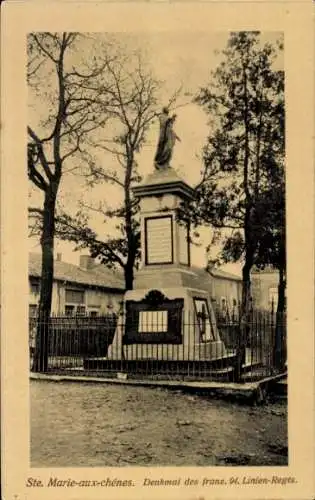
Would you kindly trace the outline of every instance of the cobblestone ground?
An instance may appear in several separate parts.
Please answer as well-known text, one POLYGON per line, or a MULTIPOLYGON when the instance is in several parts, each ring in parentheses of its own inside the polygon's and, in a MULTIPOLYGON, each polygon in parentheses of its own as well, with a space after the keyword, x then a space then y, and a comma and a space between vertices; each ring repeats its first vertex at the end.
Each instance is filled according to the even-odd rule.
POLYGON ((162 465, 166 466, 261 465, 287 465, 287 402, 278 402, 255 407, 160 389, 104 384, 31 381, 31 467, 40 467, 147 466, 162 465))

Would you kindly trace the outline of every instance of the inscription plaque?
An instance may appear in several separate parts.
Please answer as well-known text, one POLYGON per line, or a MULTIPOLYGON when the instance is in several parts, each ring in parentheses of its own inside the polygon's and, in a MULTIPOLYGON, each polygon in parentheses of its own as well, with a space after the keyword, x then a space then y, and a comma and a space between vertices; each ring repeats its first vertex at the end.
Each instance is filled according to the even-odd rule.
POLYGON ((165 217, 147 218, 145 221, 146 249, 146 264, 158 264, 173 263, 173 248, 172 225, 172 216, 163 216, 165 217))

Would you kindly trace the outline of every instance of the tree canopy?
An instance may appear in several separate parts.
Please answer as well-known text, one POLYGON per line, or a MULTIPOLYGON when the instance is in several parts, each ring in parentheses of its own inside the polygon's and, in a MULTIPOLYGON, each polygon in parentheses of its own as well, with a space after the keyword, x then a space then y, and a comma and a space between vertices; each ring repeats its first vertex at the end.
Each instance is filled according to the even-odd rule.
MULTIPOLYGON (((273 68, 279 51, 283 50, 281 42, 276 48, 269 43, 262 44, 259 33, 245 32, 231 34, 222 62, 213 73, 209 85, 201 88, 195 101, 202 106, 209 118, 209 135, 203 150, 203 165, 202 180, 197 191, 197 201, 188 210, 189 216, 196 224, 209 224, 222 236, 223 244, 221 255, 221 262, 238 261, 242 258, 250 260, 252 266, 259 252, 260 265, 263 264, 262 249, 267 247, 259 239, 262 234, 262 225, 268 226, 267 216, 270 215, 269 225, 274 227, 283 225, 283 217, 279 214, 278 218, 273 215, 279 208, 278 199, 284 195, 284 72, 273 68)), ((270 263, 270 253, 266 259, 266 263, 270 263)))
POLYGON ((209 84, 201 88, 195 100, 205 111, 208 116, 209 132, 203 151, 203 165, 202 180, 198 186, 196 201, 189 207, 183 207, 182 214, 196 225, 208 225, 214 229, 215 240, 222 239, 222 249, 219 262, 243 261, 242 275, 243 281, 238 358, 239 372, 245 354, 246 328, 250 299, 250 274, 252 267, 256 264, 262 267, 267 264, 277 265, 285 256, 285 245, 284 160, 284 124, 284 72, 275 68, 278 53, 282 50, 282 40, 275 45, 267 42, 263 43, 259 32, 238 32, 231 34, 226 47, 222 54, 221 62, 212 74, 209 84))

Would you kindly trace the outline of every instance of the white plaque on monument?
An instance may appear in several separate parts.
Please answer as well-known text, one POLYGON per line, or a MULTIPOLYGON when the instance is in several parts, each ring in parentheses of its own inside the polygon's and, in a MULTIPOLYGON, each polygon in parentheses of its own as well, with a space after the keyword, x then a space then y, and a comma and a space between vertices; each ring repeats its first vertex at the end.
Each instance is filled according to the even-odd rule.
POLYGON ((171 216, 161 216, 163 217, 147 218, 145 222, 146 224, 146 260, 147 264, 160 264, 171 263, 173 260, 173 251, 172 247, 173 243, 172 230, 172 220, 171 216))

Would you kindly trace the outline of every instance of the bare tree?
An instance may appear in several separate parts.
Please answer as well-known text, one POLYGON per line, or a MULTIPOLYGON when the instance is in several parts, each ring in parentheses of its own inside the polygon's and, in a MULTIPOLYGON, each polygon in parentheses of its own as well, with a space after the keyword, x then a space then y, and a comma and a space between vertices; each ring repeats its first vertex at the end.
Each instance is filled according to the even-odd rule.
MULTIPOLYGON (((60 238, 76 242, 80 248, 88 248, 93 257, 99 257, 102 262, 109 267, 117 265, 123 269, 126 289, 133 289, 134 273, 140 253, 140 237, 138 215, 138 203, 132 193, 132 186, 142 179, 139 175, 137 158, 146 140, 147 133, 161 106, 159 99, 160 82, 155 79, 139 51, 132 52, 127 49, 117 48, 115 57, 106 56, 106 46, 100 52, 105 58, 105 68, 107 76, 107 87, 103 96, 106 102, 104 108, 106 115, 110 117, 110 124, 107 128, 108 135, 91 138, 89 144, 94 151, 100 151, 101 161, 93 158, 89 161, 89 169, 88 180, 91 184, 108 183, 114 186, 122 196, 122 202, 117 208, 109 207, 106 202, 91 205, 87 203, 81 205, 82 211, 74 218, 63 212, 58 218, 58 234, 60 238), (91 228, 88 214, 95 216, 95 212, 102 216, 105 222, 111 219, 116 221, 117 237, 100 238, 91 228)), ((169 100, 168 105, 173 107, 180 91, 179 89, 169 100)), ((114 53, 111 45, 110 54, 114 53)))
MULTIPOLYGON (((31 33, 28 38, 28 81, 30 93, 30 105, 33 98, 39 108, 37 115, 43 113, 35 126, 31 122, 27 128, 28 138, 28 176, 33 185, 43 194, 43 204, 41 209, 36 209, 42 218, 40 242, 42 250, 42 268, 39 307, 39 323, 48 324, 51 310, 53 274, 53 254, 54 248, 56 203, 61 180, 64 174, 86 161, 90 157, 86 145, 89 134, 105 124, 107 118, 101 106, 103 91, 102 86, 94 83, 104 75, 105 65, 95 60, 83 63, 80 59, 77 64, 80 42, 80 35, 73 33, 31 33)), ((47 328, 38 328, 34 370, 47 370, 47 358, 48 332, 47 328)))

